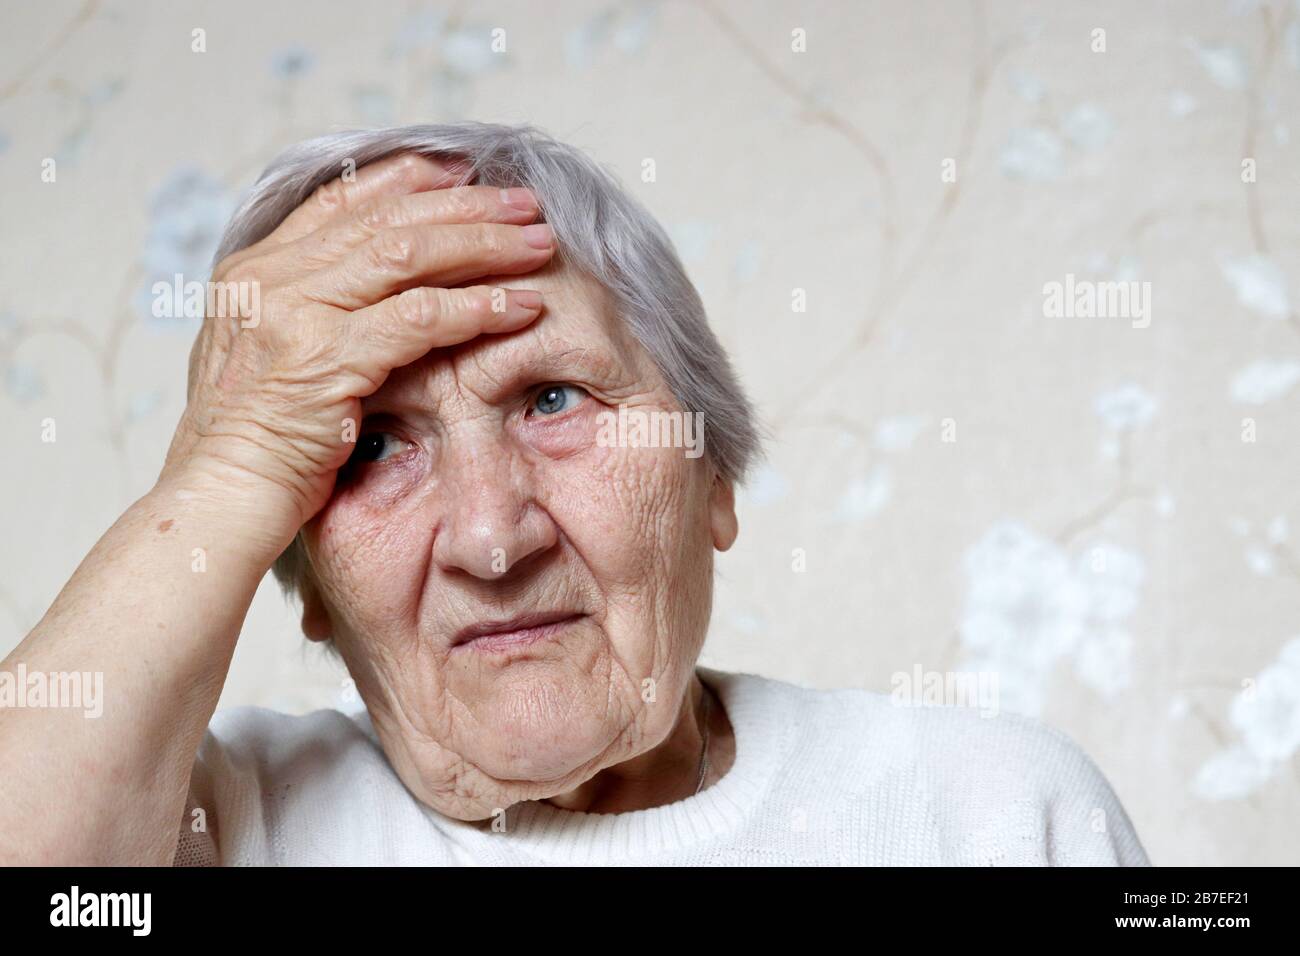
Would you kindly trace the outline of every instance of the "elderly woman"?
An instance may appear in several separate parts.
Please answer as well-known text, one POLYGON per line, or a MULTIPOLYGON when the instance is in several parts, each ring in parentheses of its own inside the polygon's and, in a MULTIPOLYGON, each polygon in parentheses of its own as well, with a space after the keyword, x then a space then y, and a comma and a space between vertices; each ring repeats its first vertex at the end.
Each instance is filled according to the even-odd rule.
POLYGON ((753 413, 662 228, 588 157, 529 128, 460 123, 328 136, 293 148, 270 166, 228 227, 212 280, 255 291, 256 314, 207 319, 191 354, 188 403, 158 482, 97 544, 37 627, 5 662, 5 670, 103 672, 106 699, 100 720, 57 709, 0 709, 0 861, 37 863, 408 864, 1145 864, 1145 853, 1099 770, 1068 739, 1027 719, 957 709, 900 707, 865 690, 815 691, 764 678, 696 667, 710 619, 713 551, 730 549, 739 532, 732 493, 759 449, 753 413), (252 594, 270 567, 301 599, 304 634, 330 644, 344 661, 365 707, 296 717, 251 708, 213 714, 252 594), (613 420, 672 421, 689 412, 707 424, 703 455, 616 429, 613 420))

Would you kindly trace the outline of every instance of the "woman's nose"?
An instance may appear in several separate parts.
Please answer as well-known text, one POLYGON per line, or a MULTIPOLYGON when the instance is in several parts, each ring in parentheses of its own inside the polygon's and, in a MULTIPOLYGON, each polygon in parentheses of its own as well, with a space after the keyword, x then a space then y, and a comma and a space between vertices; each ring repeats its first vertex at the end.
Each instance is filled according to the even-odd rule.
POLYGON ((442 570, 464 572, 485 580, 498 579, 533 557, 546 552, 558 542, 558 531, 552 518, 537 502, 532 470, 507 455, 480 450, 460 452, 444 463, 446 480, 441 483, 446 497, 439 503, 442 516, 433 544, 433 560, 442 570))

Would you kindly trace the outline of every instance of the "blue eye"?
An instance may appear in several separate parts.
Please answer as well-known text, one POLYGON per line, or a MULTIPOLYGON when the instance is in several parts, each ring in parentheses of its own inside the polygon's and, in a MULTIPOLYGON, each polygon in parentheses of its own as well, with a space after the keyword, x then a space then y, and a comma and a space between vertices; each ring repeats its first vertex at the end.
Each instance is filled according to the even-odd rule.
POLYGON ((381 432, 372 432, 361 435, 351 456, 349 463, 381 461, 399 452, 403 443, 390 434, 381 432))
POLYGON ((553 415, 566 410, 578 404, 586 394, 584 390, 575 386, 567 385, 549 385, 542 388, 537 394, 530 409, 530 413, 535 411, 543 415, 553 415))

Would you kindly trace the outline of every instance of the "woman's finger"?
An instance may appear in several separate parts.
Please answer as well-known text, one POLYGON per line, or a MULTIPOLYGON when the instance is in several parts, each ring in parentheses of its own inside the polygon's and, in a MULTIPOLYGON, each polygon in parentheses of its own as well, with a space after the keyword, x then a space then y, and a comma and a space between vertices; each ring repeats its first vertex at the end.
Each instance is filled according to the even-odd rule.
POLYGON ((281 249, 268 253, 272 259, 301 260, 320 266, 343 256, 347 251, 374 238, 384 230, 408 227, 490 222, 523 225, 533 222, 541 211, 533 191, 522 187, 506 189, 481 186, 462 186, 396 196, 385 194, 363 202, 352 215, 333 220, 318 230, 281 249))
POLYGON ((311 196, 294 210, 269 237, 274 242, 282 243, 293 242, 323 227, 328 223, 352 214, 365 204, 383 196, 407 195, 456 185, 463 173, 463 164, 434 159, 414 153, 406 153, 389 157, 356 169, 353 175, 345 178, 341 169, 339 175, 317 188, 311 196))
POLYGON ((378 387, 392 369, 412 363, 433 349, 454 346, 483 334, 514 331, 531 323, 540 313, 543 298, 539 292, 479 285, 459 288, 422 287, 412 288, 352 314, 346 325, 344 348, 347 368, 378 387))
POLYGON ((301 282, 300 292, 316 301, 350 311, 365 308, 414 286, 449 286, 487 275, 516 275, 534 271, 551 259, 555 249, 555 236, 549 224, 537 223, 524 226, 495 223, 478 223, 435 226, 410 226, 384 230, 346 253, 342 258, 301 282))

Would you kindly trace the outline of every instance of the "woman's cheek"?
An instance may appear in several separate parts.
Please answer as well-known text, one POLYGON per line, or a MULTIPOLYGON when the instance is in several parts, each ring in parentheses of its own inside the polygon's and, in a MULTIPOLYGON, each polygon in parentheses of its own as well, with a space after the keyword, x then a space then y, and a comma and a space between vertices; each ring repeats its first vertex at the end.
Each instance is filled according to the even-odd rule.
POLYGON ((378 475, 371 473, 337 492, 312 524, 307 541, 327 592, 346 604, 398 613, 404 602, 399 597, 418 585, 425 572, 421 557, 430 554, 430 546, 420 538, 428 538, 433 533, 427 522, 411 519, 403 505, 415 498, 403 492, 403 486, 414 487, 413 476, 394 473, 378 475))
POLYGON ((604 558, 605 567, 622 579, 643 575, 658 555, 672 551, 673 543, 683 534, 682 522, 689 519, 683 508, 687 500, 684 471, 695 462, 684 462, 679 448, 597 447, 584 460, 583 470, 569 476, 568 486, 575 490, 572 507, 576 512, 581 533, 604 558))

